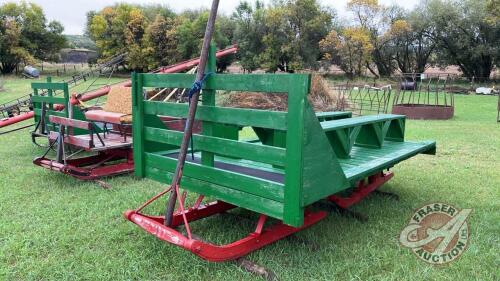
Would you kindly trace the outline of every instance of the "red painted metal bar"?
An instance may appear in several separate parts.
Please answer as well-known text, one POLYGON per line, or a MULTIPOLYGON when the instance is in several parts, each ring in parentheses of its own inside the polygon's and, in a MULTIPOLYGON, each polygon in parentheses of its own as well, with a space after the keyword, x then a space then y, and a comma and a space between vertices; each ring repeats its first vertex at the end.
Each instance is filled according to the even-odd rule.
MULTIPOLYGON (((206 260, 214 262, 220 262, 232 260, 242 257, 253 251, 257 250, 263 247, 312 225, 326 217, 327 213, 323 211, 312 213, 306 213, 304 217, 304 224, 298 228, 291 227, 280 222, 267 228, 264 228, 265 216, 260 216, 256 231, 249 233, 246 237, 226 245, 216 245, 193 238, 190 239, 174 229, 175 227, 183 223, 182 214, 175 213, 170 227, 164 225, 164 217, 143 215, 135 211, 129 210, 124 214, 127 219, 161 240, 171 243, 185 249, 206 260)), ((190 209, 185 212, 186 217, 190 222, 210 216, 236 207, 221 201, 217 201, 195 209, 190 209)))
POLYGON ((113 176, 132 172, 134 168, 131 151, 123 149, 117 149, 115 150, 109 150, 101 154, 75 159, 67 160, 66 164, 57 162, 46 158, 37 158, 32 162, 36 165, 55 171, 70 175, 81 180, 93 180, 107 176, 113 176), (120 163, 115 163, 108 165, 109 162, 117 161, 120 160, 126 160, 120 163), (94 164, 102 162, 102 165, 96 166, 94 164))
MULTIPOLYGON (((171 66, 164 67, 160 69, 159 73, 175 73, 189 69, 199 64, 200 62, 200 58, 197 58, 171 66)), ((238 49, 238 45, 234 45, 230 47, 216 52, 216 58, 218 58, 237 53, 238 49)))
POLYGON ((333 202, 340 207, 346 209, 355 204, 359 202, 385 183, 395 175, 391 172, 385 173, 381 172, 381 173, 373 175, 368 178, 368 183, 366 184, 364 180, 359 182, 358 186, 356 188, 349 197, 343 197, 335 195, 329 196, 328 199, 333 202))
POLYGON ((32 111, 25 113, 12 117, 1 120, 0 121, 0 128, 2 128, 13 124, 27 120, 34 117, 34 112, 32 111))

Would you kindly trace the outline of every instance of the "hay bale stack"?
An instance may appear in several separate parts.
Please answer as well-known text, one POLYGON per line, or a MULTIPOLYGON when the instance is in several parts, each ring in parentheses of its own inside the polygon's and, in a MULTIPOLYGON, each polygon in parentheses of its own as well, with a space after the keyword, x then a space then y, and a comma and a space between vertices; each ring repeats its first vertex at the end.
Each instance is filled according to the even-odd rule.
MULTIPOLYGON (((236 93, 230 93, 221 103, 222 106, 230 107, 245 108, 279 111, 287 111, 288 96, 283 94, 274 94, 276 93, 267 94, 251 92, 240 92, 236 93)), ((311 91, 308 97, 308 99, 313 108, 316 112, 327 111, 333 111, 337 110, 338 106, 337 96, 333 93, 328 84, 320 75, 313 75, 311 83, 311 91)))
POLYGON ((117 86, 113 86, 108 94, 106 103, 103 108, 104 111, 119 113, 127 115, 132 115, 132 96, 131 87, 117 86))

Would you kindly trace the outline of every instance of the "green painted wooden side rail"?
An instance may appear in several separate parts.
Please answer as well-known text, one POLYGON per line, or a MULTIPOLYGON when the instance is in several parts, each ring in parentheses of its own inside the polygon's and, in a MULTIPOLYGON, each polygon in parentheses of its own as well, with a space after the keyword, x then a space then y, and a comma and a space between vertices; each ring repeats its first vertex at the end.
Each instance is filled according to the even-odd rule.
MULTIPOLYGON (((58 126, 49 121, 49 116, 56 116, 86 121, 85 117, 78 107, 70 104, 69 88, 67 83, 58 83, 52 82, 50 77, 48 77, 47 82, 39 83, 41 82, 32 83, 31 86, 33 90, 32 100, 35 123, 38 123, 42 115, 42 106, 44 103, 46 107, 45 116, 45 123, 49 132, 58 130, 58 126), (59 110, 55 110, 55 105, 62 105, 65 107, 59 110), (62 91, 62 93, 57 96, 55 91, 62 91), (67 109, 71 107, 71 111, 67 109)), ((77 128, 73 130, 73 135, 88 134, 88 131, 77 128)))
MULTIPOLYGON (((252 74, 248 75, 214 74, 208 78, 203 89, 202 99, 196 117, 202 124, 202 132, 193 135, 195 159, 188 157, 181 182, 182 188, 219 199, 238 206, 279 219, 292 226, 302 226, 305 207, 330 195, 349 190, 355 181, 389 168, 402 161, 419 153, 434 153, 435 142, 404 142, 405 116, 385 115, 353 118, 350 112, 333 112, 315 113, 307 99, 310 86, 310 76, 303 74, 252 74), (284 112, 220 107, 215 104, 216 90, 288 94, 288 112, 284 112), (234 136, 234 128, 252 127, 260 141, 243 141, 234 136), (273 175, 269 177, 263 176, 264 172, 273 175), (233 169, 229 166, 247 169, 233 169)), ((155 102, 144 100, 144 88, 190 88, 196 76, 188 74, 133 74, 132 76, 133 100, 133 124, 135 175, 139 177, 147 177, 169 185, 176 166, 176 156, 183 133, 167 129, 158 116, 186 117, 188 109, 186 104, 155 102)), ((214 49, 212 46, 210 62, 207 71, 215 70, 214 49)))

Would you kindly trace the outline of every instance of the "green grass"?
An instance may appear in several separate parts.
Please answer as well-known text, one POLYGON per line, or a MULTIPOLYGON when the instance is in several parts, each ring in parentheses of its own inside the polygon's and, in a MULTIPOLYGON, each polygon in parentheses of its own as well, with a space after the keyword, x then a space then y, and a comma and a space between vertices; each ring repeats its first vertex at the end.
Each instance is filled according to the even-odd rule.
MULTIPOLYGON (((399 194, 401 201, 372 195, 352 209, 367 215, 370 219, 365 223, 333 213, 317 224, 295 235, 301 239, 285 239, 249 255, 249 259, 275 272, 281 280, 499 280, 500 186, 500 125, 495 122, 497 97, 475 96, 456 96, 456 117, 449 121, 407 121, 407 140, 436 139, 438 146, 437 156, 418 156, 395 166, 395 178, 384 186, 383 190, 399 194), (418 260, 409 250, 400 246, 397 238, 415 209, 431 202, 444 202, 459 208, 474 208, 469 223, 471 236, 469 249, 456 261, 446 266, 435 267, 418 260), (312 241, 318 245, 319 250, 301 241, 312 241)), ((42 154, 43 150, 32 145, 27 131, 0 136, 0 280, 259 280, 232 263, 208 263, 185 251, 156 239, 122 217, 123 210, 136 207, 164 188, 156 182, 124 176, 104 180, 112 187, 107 191, 93 183, 84 182, 34 166, 31 162, 34 157, 42 154)), ((193 224, 193 231, 211 241, 226 241, 242 236, 254 227, 254 222, 227 215, 221 215, 193 224)), ((159 213, 165 201, 158 203, 153 209, 159 213)), ((249 212, 237 211, 242 215, 256 217, 249 212)), ((24 82, 11 81, 26 86, 24 82)))

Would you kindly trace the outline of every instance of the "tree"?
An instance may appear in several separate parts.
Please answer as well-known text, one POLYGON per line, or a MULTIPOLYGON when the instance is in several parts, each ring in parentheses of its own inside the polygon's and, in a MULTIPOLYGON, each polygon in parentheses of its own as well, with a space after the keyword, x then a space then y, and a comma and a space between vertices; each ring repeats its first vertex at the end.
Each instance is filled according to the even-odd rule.
POLYGON ((134 7, 130 12, 130 19, 125 30, 127 57, 126 61, 129 68, 133 69, 137 71, 146 71, 151 63, 150 61, 151 57, 149 54, 149 51, 146 47, 147 44, 145 38, 146 27, 147 27, 146 19, 140 10, 134 7))
POLYGON ((290 72, 306 67, 315 68, 320 57, 319 41, 327 35, 332 25, 333 12, 323 7, 315 0, 287 0, 283 1, 274 1, 272 5, 265 8, 262 1, 257 1, 254 8, 247 2, 241 2, 232 17, 236 22, 235 38, 241 47, 240 57, 242 65, 245 69, 250 71, 260 67, 272 72, 279 70, 290 72))
POLYGON ((261 1, 256 1, 254 7, 246 1, 241 1, 232 17, 236 27, 234 31, 234 35, 239 47, 238 57, 241 65, 245 71, 251 72, 257 69, 260 65, 260 55, 264 52, 264 47, 262 43, 262 37, 264 36, 266 28, 264 22, 264 5, 261 1))
POLYGON ((147 52, 152 56, 152 60, 150 64, 150 68, 154 68, 163 65, 169 65, 181 61, 181 57, 177 50, 178 40, 177 30, 179 23, 177 19, 173 18, 166 18, 161 15, 157 15, 156 19, 148 26, 145 37, 147 52))
POLYGON ((62 33, 64 29, 60 23, 53 21, 48 23, 41 7, 31 3, 21 2, 20 4, 8 3, 0 6, 0 39, 0 71, 5 74, 12 73, 19 63, 23 62, 28 63, 33 63, 35 59, 44 60, 57 60, 57 52, 66 45, 66 40, 62 33))
POLYGON ((348 10, 353 13, 358 24, 358 26, 369 32, 371 45, 372 45, 372 62, 377 66, 377 71, 373 70, 369 64, 365 65, 375 76, 389 76, 394 72, 395 68, 393 57, 393 50, 390 45, 390 41, 384 36, 382 36, 386 23, 384 15, 388 10, 384 7, 378 4, 378 0, 350 0, 347 5, 348 10))
POLYGON ((94 40, 102 58, 106 59, 118 54, 126 51, 126 40, 125 31, 130 18, 129 16, 132 6, 125 4, 121 4, 111 7, 107 7, 99 12, 94 14, 94 16, 90 18, 89 29, 89 34, 91 39, 94 40))
POLYGON ((334 30, 329 33, 319 44, 326 59, 330 60, 338 65, 349 77, 362 75, 366 66, 370 64, 371 54, 373 50, 373 46, 370 41, 370 35, 368 31, 360 27, 350 27, 342 30, 340 34, 339 34, 334 30))
POLYGON ((431 26, 428 25, 424 19, 417 14, 415 14, 420 12, 413 12, 411 15, 406 17, 408 19, 399 19, 394 21, 386 35, 392 41, 392 45, 395 53, 394 58, 397 63, 398 67, 402 73, 423 73, 435 48, 435 44, 426 34, 431 30, 431 26))
POLYGON ((500 26, 488 20, 488 16, 487 1, 461 0, 430 0, 429 2, 425 2, 422 8, 428 13, 433 28, 428 35, 437 44, 438 50, 438 58, 441 64, 450 65, 458 65, 464 75, 471 79, 488 80, 496 60, 498 62, 500 37, 500 26))

